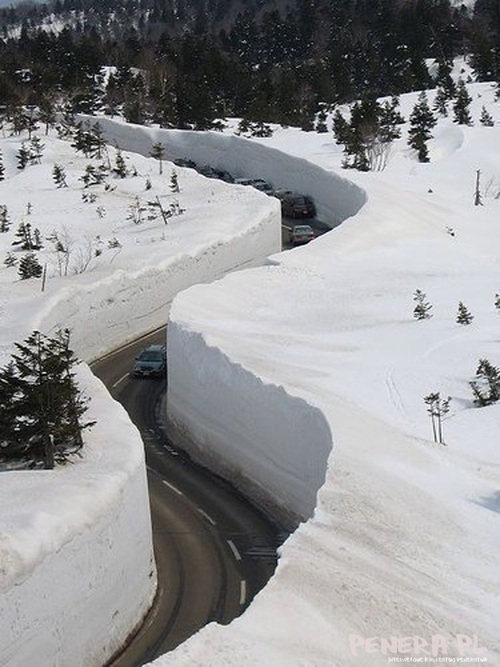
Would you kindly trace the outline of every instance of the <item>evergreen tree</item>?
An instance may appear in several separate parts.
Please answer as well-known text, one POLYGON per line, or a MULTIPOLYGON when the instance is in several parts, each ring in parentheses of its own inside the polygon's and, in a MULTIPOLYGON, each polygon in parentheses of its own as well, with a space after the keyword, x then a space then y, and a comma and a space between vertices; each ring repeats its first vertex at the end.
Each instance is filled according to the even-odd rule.
POLYGON ((429 158, 427 145, 427 141, 433 137, 431 131, 437 122, 428 105, 427 96, 425 92, 421 92, 410 116, 410 128, 408 132, 408 143, 413 149, 417 151, 418 158, 420 162, 429 162, 429 158))
POLYGON ((413 315, 415 319, 420 320, 429 319, 433 316, 430 312, 432 306, 426 299, 426 294, 419 289, 417 289, 414 293, 413 299, 416 304, 413 311, 413 315))
POLYGON ((3 156, 0 150, 0 181, 3 181, 5 177, 5 168, 3 162, 3 156))
POLYGON ((486 127, 493 127, 495 124, 493 118, 486 109, 486 108, 483 104, 480 119, 481 126, 482 125, 486 127))
POLYGON ((0 371, 0 412, 6 427, 1 429, 2 458, 22 460, 29 466, 51 469, 57 463, 63 463, 83 446, 82 431, 94 423, 81 421, 87 409, 86 400, 82 397, 75 380, 74 367, 77 361, 69 345, 69 330, 57 331, 55 338, 49 338, 36 331, 21 344, 16 343, 17 352, 6 368, 0 371))
POLYGON ((465 84, 463 80, 459 79, 457 86, 457 89, 455 101, 453 105, 454 117, 454 121, 458 124, 470 126, 473 124, 469 109, 472 99, 468 92, 465 84))
POLYGON ((52 171, 52 175, 54 183, 56 184, 58 188, 64 188, 68 187, 66 180, 66 174, 64 169, 60 164, 55 164, 52 171))
POLYGON ((317 133, 328 133, 327 123, 326 125, 327 115, 326 110, 323 105, 317 113, 315 129, 317 133))
POLYGON ((463 325, 468 325, 473 321, 474 317, 468 310, 461 300, 458 305, 458 309, 456 318, 456 322, 463 325))
POLYGON ((163 171, 163 162, 165 155, 165 146, 161 142, 153 143, 150 153, 151 157, 159 161, 159 174, 162 175, 163 171))
POLYGON ((45 145, 41 141, 39 137, 33 136, 31 140, 29 149, 30 157, 30 164, 41 164, 41 159, 45 145))
POLYGON ((17 262, 17 259, 13 253, 9 252, 8 252, 4 260, 4 265, 10 268, 11 267, 15 266, 17 262))
POLYGON ((347 144, 349 140, 350 134, 350 125, 343 116, 341 112, 337 109, 333 116, 333 131, 336 144, 347 144))
POLYGON ((125 161, 121 152, 118 148, 116 152, 115 162, 115 166, 112 170, 118 177, 122 179, 126 177, 128 172, 125 161))
POLYGON ((29 253, 23 256, 22 256, 19 262, 18 273, 22 280, 28 279, 33 277, 38 278, 42 276, 43 270, 41 265, 36 257, 34 253, 29 253))
POLYGON ((481 359, 476 372, 476 380, 469 382, 474 396, 474 404, 479 407, 486 406, 496 402, 500 399, 500 369, 494 366, 486 359, 481 359))
POLYGON ((12 245, 15 246, 19 245, 22 250, 30 251, 34 249, 34 242, 31 223, 27 222, 21 222, 17 230, 15 235, 15 239, 12 241, 12 245))
POLYGON ((178 180, 178 176, 175 170, 172 170, 170 182, 170 191, 173 193, 178 193, 180 192, 180 188, 178 180))
POLYGON ((497 293, 495 294, 494 305, 497 310, 500 310, 500 294, 497 293))
POLYGON ((31 155, 29 150, 24 142, 23 142, 20 147, 16 156, 18 163, 18 169, 23 171, 30 161, 31 155))
POLYGON ((10 220, 8 214, 8 210, 7 206, 2 204, 0 207, 0 233, 5 233, 9 231, 11 225, 10 220))
POLYGON ((433 109, 440 115, 446 118, 448 114, 447 103, 449 99, 448 95, 444 89, 445 88, 438 88, 436 94, 433 106, 433 109))

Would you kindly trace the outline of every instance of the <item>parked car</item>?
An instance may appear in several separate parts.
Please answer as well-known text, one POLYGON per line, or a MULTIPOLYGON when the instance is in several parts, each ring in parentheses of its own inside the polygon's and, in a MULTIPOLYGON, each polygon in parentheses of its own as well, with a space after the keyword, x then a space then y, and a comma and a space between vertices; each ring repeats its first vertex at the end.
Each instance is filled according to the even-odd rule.
POLYGON ((137 377, 160 377, 165 374, 166 366, 166 346, 157 344, 155 345, 150 345, 143 350, 135 359, 133 370, 133 375, 137 377))
POLYGON ((238 178, 234 179, 234 184, 247 186, 252 185, 252 180, 254 179, 248 178, 238 178))
POLYGON ((274 193, 274 189, 271 183, 262 179, 252 179, 250 185, 260 191, 266 194, 271 195, 274 193))
POLYGON ((307 243, 314 239, 315 235, 313 230, 310 225, 297 225, 292 228, 291 234, 291 241, 293 245, 302 245, 307 243))
POLYGON ((293 193, 294 194, 286 195, 281 201, 282 213, 285 217, 298 218, 310 218, 315 216, 316 210, 313 202, 311 198, 307 196, 293 193))
POLYGON ((173 164, 180 167, 197 169, 197 167, 196 163, 192 160, 184 158, 177 158, 173 160, 173 164))

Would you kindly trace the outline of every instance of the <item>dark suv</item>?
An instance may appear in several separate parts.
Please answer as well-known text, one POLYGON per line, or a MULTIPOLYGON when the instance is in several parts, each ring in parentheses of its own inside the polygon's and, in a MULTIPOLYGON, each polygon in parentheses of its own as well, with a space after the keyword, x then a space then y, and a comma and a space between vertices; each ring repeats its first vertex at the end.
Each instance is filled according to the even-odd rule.
POLYGON ((316 210, 313 202, 310 197, 293 193, 285 196, 281 201, 282 213, 285 217, 296 218, 311 218, 315 216, 316 210))

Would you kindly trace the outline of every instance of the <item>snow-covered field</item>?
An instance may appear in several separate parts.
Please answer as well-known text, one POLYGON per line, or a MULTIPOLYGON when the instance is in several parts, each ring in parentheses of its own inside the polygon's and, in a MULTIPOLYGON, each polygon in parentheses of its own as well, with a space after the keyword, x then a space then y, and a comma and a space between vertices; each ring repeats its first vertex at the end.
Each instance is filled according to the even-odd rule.
MULTIPOLYGON (((276 264, 231 275, 212 285, 192 287, 175 299, 171 312, 169 416, 184 433, 193 433, 211 462, 229 461, 233 476, 256 495, 267 486, 286 504, 289 492, 296 488, 294 507, 306 520, 283 546, 277 573, 245 614, 226 628, 211 624, 175 651, 154 663, 160 666, 379 666, 396 659, 409 662, 458 662, 460 658, 500 665, 499 478, 500 404, 475 408, 470 386, 480 358, 500 367, 499 335, 500 312, 493 302, 500 289, 500 107, 489 84, 471 85, 473 127, 457 126, 450 118, 440 120, 430 144, 431 164, 419 164, 403 138, 396 143, 386 170, 379 173, 340 172, 341 149, 326 135, 281 129, 259 143, 309 160, 350 179, 367 193, 368 201, 358 214, 308 246, 272 257, 276 264), (433 391, 451 399, 444 425, 445 446, 434 443, 424 398, 433 391), (420 321, 413 318, 413 293, 420 288, 432 306, 432 318, 420 321), (460 300, 475 318, 467 327, 455 322, 460 300), (495 117, 496 127, 479 126, 482 104, 495 117), (480 170, 482 206, 473 206, 476 170, 480 170), (325 475, 312 517, 310 500, 325 475), (190 354, 196 361, 197 373, 188 372, 190 354), (309 441, 309 422, 318 422, 309 441), (324 452, 328 428, 332 437, 324 452)), ((408 118, 417 93, 402 98, 402 113, 408 118)), ((333 198, 326 185, 316 199, 333 198)))
MULTIPOLYGON (((5 364, 13 345, 37 327, 48 333, 70 325, 76 350, 86 361, 164 321, 175 291, 263 258, 279 248, 278 204, 251 190, 205 180, 188 170, 178 169, 181 192, 175 197, 187 212, 164 225, 159 218, 136 225, 129 219, 136 199, 171 204, 169 165, 160 178, 158 164, 146 158, 153 141, 163 140, 170 156, 183 156, 313 193, 322 215, 354 216, 310 246, 274 256, 268 266, 234 274, 212 285, 190 288, 173 303, 170 345, 170 414, 181 428, 194 433, 218 466, 222 458, 259 497, 263 487, 294 515, 307 519, 283 547, 277 574, 243 616, 227 627, 209 626, 157 665, 215 666, 376 666, 387 664, 393 654, 381 653, 380 638, 396 637, 401 657, 433 659, 421 651, 422 641, 448 647, 450 663, 461 647, 466 656, 499 664, 498 625, 499 407, 474 408, 469 384, 481 357, 499 366, 497 294, 500 290, 499 239, 500 106, 487 83, 472 85, 474 128, 458 127, 445 118, 435 130, 430 165, 420 165, 401 139, 384 173, 341 172, 342 150, 326 135, 279 129, 272 138, 255 142, 214 134, 199 135, 131 128, 103 119, 107 136, 117 141, 139 174, 91 188, 97 199, 84 203, 81 176, 88 161, 56 140, 47 139, 42 163, 19 173, 14 162, 20 139, 8 137, 1 141, 7 179, 0 183, 0 203, 7 205, 12 229, 0 235, 0 253, 22 254, 10 245, 20 221, 39 228, 45 244, 39 255, 49 274, 43 294, 39 278, 20 282, 16 267, 0 267, 0 364, 5 364), (444 427, 446 447, 434 443, 423 397, 434 390, 452 398, 444 427), (58 256, 47 237, 57 230, 71 246, 67 276, 60 274, 58 256), (414 290, 423 289, 433 307, 431 320, 417 321, 412 318, 414 290), (65 166, 69 188, 57 190, 50 175, 54 161, 65 166), (467 327, 455 323, 458 301, 463 301, 475 318, 467 327), (477 122, 483 103, 498 122, 492 129, 477 122), (484 206, 473 207, 474 181, 479 168, 484 206), (484 653, 465 645, 474 634, 484 653)), ((102 423, 89 434, 84 461, 54 473, 2 473, 0 663, 48 665, 98 664, 115 649, 146 608, 154 589, 142 448, 125 415, 82 366, 80 380, 92 398, 91 415, 102 423), (113 423, 113 434, 101 425, 113 423)), ((402 112, 408 116, 417 95, 402 100, 402 112)))
MULTIPOLYGON (((27 135, 0 138, 6 180, 0 182, 3 227, 0 237, 0 366, 5 366, 15 345, 36 329, 50 335, 63 326, 71 329, 71 345, 86 362, 166 322, 170 302, 176 292, 194 283, 214 279, 228 271, 259 262, 282 247, 279 202, 253 190, 204 179, 191 170, 176 169, 180 193, 170 191, 172 164, 164 164, 161 176, 158 161, 136 154, 123 154, 128 172, 125 179, 108 172, 104 183, 85 187, 81 179, 87 166, 108 162, 77 155, 66 141, 40 135, 45 146, 41 163, 17 170, 17 157, 21 143, 30 144, 27 135), (14 245, 20 224, 29 225, 34 240, 37 228, 43 247, 35 253, 47 274, 43 293, 41 278, 19 279, 19 261, 27 252, 14 245), (166 226, 157 206, 158 200, 167 211, 176 201, 184 213, 170 217, 166 226), (51 175, 55 163, 65 169, 67 187, 57 188, 51 175), (8 255, 15 259, 13 267, 3 264, 8 255)), ((89 418, 98 424, 86 434, 82 458, 57 471, 2 471, 0 526, 0 664, 11 667, 101 665, 118 649, 149 608, 156 586, 142 439, 121 409, 82 363, 77 372, 83 391, 91 397, 89 418)), ((155 138, 146 131, 141 133, 138 149, 147 157, 155 138)), ((110 165, 116 167, 116 149, 108 148, 110 165)))

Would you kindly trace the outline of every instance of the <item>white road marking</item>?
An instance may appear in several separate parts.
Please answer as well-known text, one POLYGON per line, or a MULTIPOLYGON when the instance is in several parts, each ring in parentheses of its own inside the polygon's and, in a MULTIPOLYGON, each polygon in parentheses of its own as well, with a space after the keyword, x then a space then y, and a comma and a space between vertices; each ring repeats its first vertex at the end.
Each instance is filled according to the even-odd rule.
POLYGON ((213 525, 215 526, 216 524, 216 522, 202 509, 198 507, 197 510, 201 515, 213 525))
POLYGON ((129 373, 128 372, 124 375, 112 385, 112 389, 116 388, 122 381, 129 377, 129 373))
POLYGON ((181 491, 175 486, 166 480, 162 480, 163 482, 163 484, 167 485, 169 488, 179 495, 182 496, 184 495, 182 491, 181 491))
POLYGON ((246 600, 246 580, 241 580, 240 583, 240 598, 239 602, 241 606, 244 604, 246 600))
POLYGON ((234 556, 237 561, 241 561, 241 556, 235 545, 232 540, 228 539, 226 540, 234 556))

